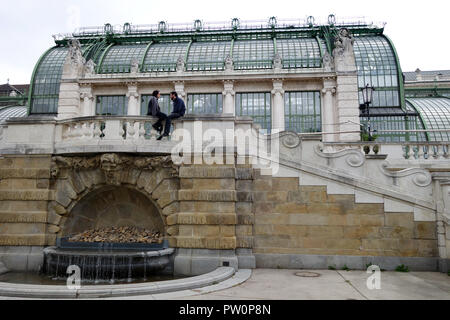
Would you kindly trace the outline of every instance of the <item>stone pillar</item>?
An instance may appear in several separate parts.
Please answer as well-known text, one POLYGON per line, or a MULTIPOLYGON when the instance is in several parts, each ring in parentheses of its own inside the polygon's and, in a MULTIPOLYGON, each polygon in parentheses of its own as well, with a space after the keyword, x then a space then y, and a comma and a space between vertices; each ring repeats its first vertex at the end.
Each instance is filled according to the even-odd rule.
POLYGON ((128 87, 127 98, 128 96, 128 116, 139 116, 140 114, 139 97, 139 95, 137 87, 137 83, 133 82, 129 82, 131 83, 127 83, 128 87))
POLYGON ((272 93, 273 97, 272 116, 272 129, 274 130, 285 131, 285 116, 284 103, 284 99, 283 80, 273 80, 273 88, 272 93))
POLYGON ((178 249, 174 265, 176 275, 198 275, 213 271, 219 267, 228 266, 238 269, 238 259, 236 255, 236 226, 237 222, 236 209, 236 170, 234 166, 212 165, 202 164, 204 165, 187 165, 180 167, 180 188, 178 192, 179 206, 179 213, 168 217, 168 225, 178 227, 176 242, 178 249))
MULTIPOLYGON (((322 132, 327 133, 336 132, 338 127, 339 127, 336 122, 336 118, 334 102, 334 96, 336 92, 336 89, 333 82, 329 80, 325 80, 324 84, 324 88, 322 90, 322 112, 321 110, 322 116, 322 132)), ((323 134, 323 142, 332 142, 336 141, 337 135, 323 134)))
POLYGON ((235 82, 231 81, 226 80, 228 81, 224 81, 223 102, 223 113, 226 114, 231 114, 235 115, 236 114, 235 109, 235 99, 234 83, 235 82))
POLYGON ((335 41, 335 48, 333 54, 335 64, 335 68, 337 76, 336 99, 337 115, 336 119, 339 124, 338 129, 340 132, 338 142, 356 142, 361 140, 360 135, 359 101, 358 92, 358 80, 356 64, 353 46, 354 42, 354 38, 346 28, 339 30, 339 34, 335 41))
POLYGON ((96 110, 94 102, 94 97, 92 91, 92 86, 89 84, 85 85, 81 85, 80 87, 81 109, 81 116, 95 116, 96 114, 96 110))
POLYGON ((187 98, 185 90, 184 82, 182 81, 177 81, 175 82, 174 83, 174 88, 176 92, 177 92, 179 97, 185 101, 187 107, 187 102, 186 98, 187 98))
POLYGON ((80 43, 76 40, 71 40, 69 44, 69 51, 63 66, 60 88, 58 103, 58 118, 60 120, 81 116, 80 103, 80 92, 79 79, 82 77, 85 61, 82 54, 80 43))

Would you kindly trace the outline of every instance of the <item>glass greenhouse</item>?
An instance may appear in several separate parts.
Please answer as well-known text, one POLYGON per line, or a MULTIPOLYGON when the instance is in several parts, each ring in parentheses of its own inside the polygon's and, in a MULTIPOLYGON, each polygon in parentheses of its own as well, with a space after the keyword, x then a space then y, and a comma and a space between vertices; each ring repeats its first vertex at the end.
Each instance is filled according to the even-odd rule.
MULTIPOLYGON (((297 70, 312 73, 322 73, 322 58, 326 52, 332 53, 339 26, 329 25, 281 26, 269 26, 240 28, 238 23, 228 28, 181 30, 141 30, 132 28, 126 32, 87 32, 73 35, 80 41, 85 60, 92 59, 96 65, 96 74, 113 76, 130 72, 132 62, 137 61, 140 73, 147 73, 150 78, 154 74, 166 73, 168 77, 177 72, 177 64, 182 58, 186 72, 193 73, 221 72, 226 69, 226 60, 232 58, 234 69, 244 75, 273 68, 275 57, 280 56, 282 69, 287 72, 297 70)), ((449 141, 450 133, 440 132, 413 133, 400 130, 433 130, 450 128, 450 99, 444 95, 426 97, 405 96, 404 81, 400 64, 394 45, 384 34, 383 28, 365 25, 344 25, 355 38, 354 50, 357 69, 360 104, 362 100, 361 89, 368 84, 376 88, 370 110, 371 124, 381 141, 449 141)), ((28 104, 29 114, 56 114, 58 106, 59 90, 63 66, 68 53, 68 39, 61 39, 40 58, 33 73, 28 104)), ((319 91, 296 90, 284 92, 285 129, 301 133, 321 132, 321 95, 319 91)), ((265 129, 270 130, 272 101, 269 91, 255 92, 236 92, 235 101, 236 115, 250 116, 265 129)), ((186 104, 189 113, 221 113, 223 109, 223 98, 221 93, 188 92, 186 104)), ((119 115, 126 114, 127 106, 125 96, 97 96, 96 101, 98 114, 119 115)), ((145 115, 149 96, 140 96, 141 114, 145 115)), ((163 96, 162 107, 168 111, 170 107, 168 96, 163 96)), ((367 123, 366 110, 360 110, 361 124, 367 123)))

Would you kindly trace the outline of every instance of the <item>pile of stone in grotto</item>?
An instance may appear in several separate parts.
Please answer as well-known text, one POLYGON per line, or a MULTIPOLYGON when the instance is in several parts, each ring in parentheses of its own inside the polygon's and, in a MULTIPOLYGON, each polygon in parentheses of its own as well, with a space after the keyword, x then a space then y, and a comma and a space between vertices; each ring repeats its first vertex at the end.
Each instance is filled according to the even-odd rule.
POLYGON ((73 236, 68 239, 72 242, 97 243, 142 243, 147 244, 158 243, 162 243, 161 233, 157 231, 150 231, 142 228, 134 227, 111 227, 109 228, 105 228, 90 230, 81 233, 73 236))

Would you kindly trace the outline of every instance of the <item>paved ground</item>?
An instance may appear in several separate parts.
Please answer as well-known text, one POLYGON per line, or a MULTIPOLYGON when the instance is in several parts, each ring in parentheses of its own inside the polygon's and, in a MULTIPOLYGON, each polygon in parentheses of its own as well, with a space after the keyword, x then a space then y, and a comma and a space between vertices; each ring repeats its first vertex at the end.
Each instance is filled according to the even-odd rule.
POLYGON ((411 272, 407 273, 391 272, 381 272, 381 290, 369 290, 366 284, 367 278, 371 275, 361 271, 310 271, 321 274, 316 278, 303 278, 295 275, 296 270, 278 270, 258 269, 253 271, 251 278, 241 285, 232 288, 203 295, 187 297, 186 299, 195 300, 204 300, 249 299, 256 300, 261 299, 268 300, 272 299, 295 300, 374 300, 382 299, 387 300, 405 299, 409 300, 420 299, 441 299, 450 300, 450 275, 434 272, 411 272))
MULTIPOLYGON (((241 270, 232 278, 221 283, 206 288, 153 295, 120 297, 111 299, 124 300, 247 300, 401 300, 426 300, 431 299, 450 300, 450 275, 434 272, 411 272, 407 273, 391 272, 381 272, 381 290, 368 290, 366 283, 370 275, 362 271, 339 271, 323 270, 310 272, 319 274, 319 277, 299 277, 295 274, 306 270, 285 270, 257 269, 252 271, 248 270, 241 270)), ((15 300, 18 298, 10 298, 0 297, 0 299, 15 300)))

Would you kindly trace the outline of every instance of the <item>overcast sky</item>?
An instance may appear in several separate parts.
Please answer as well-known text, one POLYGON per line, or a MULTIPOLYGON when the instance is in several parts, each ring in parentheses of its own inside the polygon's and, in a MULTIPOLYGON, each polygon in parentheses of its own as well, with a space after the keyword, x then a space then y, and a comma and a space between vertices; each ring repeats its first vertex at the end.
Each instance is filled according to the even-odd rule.
POLYGON ((0 83, 5 83, 8 77, 13 84, 28 83, 35 64, 44 51, 54 45, 52 34, 72 32, 78 26, 101 26, 108 22, 114 25, 123 25, 126 21, 135 24, 152 24, 162 20, 170 22, 189 22, 199 19, 206 21, 227 21, 236 16, 242 20, 266 19, 275 15, 278 19, 305 18, 310 15, 325 20, 330 13, 334 13, 338 18, 351 17, 366 17, 366 21, 375 21, 386 22, 385 33, 393 40, 399 55, 403 71, 413 71, 417 68, 424 70, 450 69, 449 55, 450 43, 448 39, 448 14, 450 5, 448 0, 413 0, 405 1, 391 0, 359 1, 349 0, 250 0, 174 0, 170 1, 154 0, 130 0, 126 1, 112 0, 20 0, 8 1, 2 0, 0 11, 0 35, 1 39, 0 62, 0 83))

